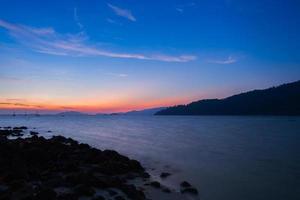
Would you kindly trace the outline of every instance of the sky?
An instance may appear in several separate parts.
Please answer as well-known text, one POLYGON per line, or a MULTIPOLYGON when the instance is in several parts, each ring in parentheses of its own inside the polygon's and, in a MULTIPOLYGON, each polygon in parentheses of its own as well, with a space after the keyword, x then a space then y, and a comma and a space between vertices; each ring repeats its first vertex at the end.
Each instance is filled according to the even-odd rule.
POLYGON ((254 0, 250 1, 238 0, 169 0, 159 1, 137 0, 72 0, 50 1, 30 0, 26 1, 12 0, 0 0, 0 113, 22 113, 26 112, 53 113, 72 110, 90 113, 108 113, 182 104, 201 99, 226 97, 238 93, 254 89, 262 89, 300 79, 300 0, 254 0))

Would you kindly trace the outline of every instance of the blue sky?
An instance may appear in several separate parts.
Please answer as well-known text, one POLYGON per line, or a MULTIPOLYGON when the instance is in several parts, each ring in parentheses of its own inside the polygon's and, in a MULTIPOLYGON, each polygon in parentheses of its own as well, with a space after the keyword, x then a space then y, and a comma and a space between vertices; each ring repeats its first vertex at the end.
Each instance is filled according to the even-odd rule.
POLYGON ((232 0, 164 1, 127 0, 95 1, 26 1, 0 0, 0 104, 1 112, 32 110, 58 111, 63 110, 77 110, 89 112, 111 112, 187 103, 196 99, 225 97, 243 91, 259 88, 263 88, 287 82, 298 80, 300 76, 300 2, 295 0, 282 1, 259 0, 249 1, 232 0))

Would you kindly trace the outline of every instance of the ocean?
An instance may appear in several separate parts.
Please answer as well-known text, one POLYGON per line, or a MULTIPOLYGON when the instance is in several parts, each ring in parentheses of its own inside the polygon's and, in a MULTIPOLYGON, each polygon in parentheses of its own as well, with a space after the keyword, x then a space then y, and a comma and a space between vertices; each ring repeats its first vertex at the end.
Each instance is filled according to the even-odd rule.
POLYGON ((134 116, 118 115, 116 116, 15 116, 0 116, 0 126, 27 126, 31 129, 35 128, 42 136, 61 135, 73 138, 81 142, 87 143, 100 149, 113 149, 132 158, 139 160, 156 180, 178 192, 180 182, 184 180, 189 182, 199 190, 200 200, 218 200, 222 199, 241 200, 300 200, 300 117, 244 116, 134 116), (160 172, 171 172, 171 176, 165 179, 159 177, 160 172))

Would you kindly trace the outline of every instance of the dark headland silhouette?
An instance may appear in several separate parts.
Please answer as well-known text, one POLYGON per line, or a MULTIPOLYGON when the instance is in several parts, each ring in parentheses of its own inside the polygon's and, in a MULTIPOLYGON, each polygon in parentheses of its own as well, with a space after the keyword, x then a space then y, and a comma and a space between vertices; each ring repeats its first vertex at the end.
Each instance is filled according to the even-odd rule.
POLYGON ((180 105, 172 107, 167 108, 157 112, 155 115, 300 115, 300 80, 298 81, 262 90, 255 90, 235 95, 222 99, 207 99, 198 101, 185 105, 180 105))

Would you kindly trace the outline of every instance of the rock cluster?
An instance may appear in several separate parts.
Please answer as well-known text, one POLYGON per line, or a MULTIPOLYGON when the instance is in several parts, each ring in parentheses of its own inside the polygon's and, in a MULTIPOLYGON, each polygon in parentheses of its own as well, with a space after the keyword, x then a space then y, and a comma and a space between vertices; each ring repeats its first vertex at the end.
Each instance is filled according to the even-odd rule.
POLYGON ((198 190, 196 188, 192 187, 192 185, 186 181, 183 181, 180 185, 182 189, 181 188, 181 193, 185 194, 186 193, 197 195, 198 195, 198 190))
POLYGON ((12 139, 8 139, 9 136, 22 136, 22 132, 27 127, 19 127, 15 128, 8 127, 0 129, 0 200, 41 200, 52 200, 56 199, 63 200, 76 200, 83 196, 90 197, 90 199, 105 199, 105 197, 99 195, 96 191, 100 189, 106 191, 112 196, 111 199, 125 199, 140 200, 146 199, 144 193, 133 185, 127 182, 129 176, 142 177, 144 178, 149 176, 139 162, 122 155, 115 151, 111 150, 101 150, 93 148, 86 144, 82 144, 70 138, 66 138, 62 136, 54 136, 48 140, 43 137, 39 137, 37 132, 31 132, 31 137, 12 139))

